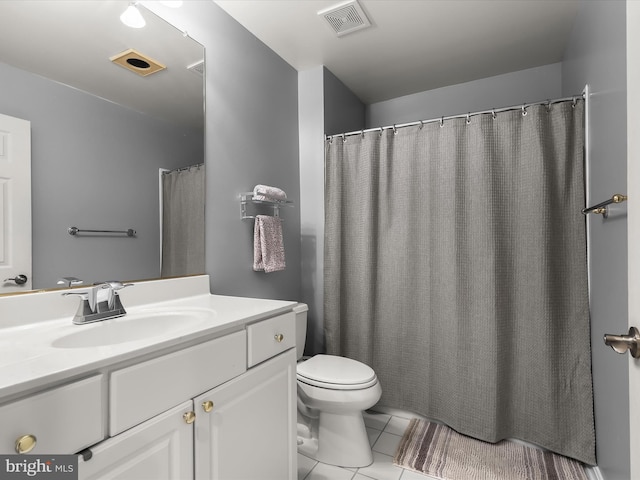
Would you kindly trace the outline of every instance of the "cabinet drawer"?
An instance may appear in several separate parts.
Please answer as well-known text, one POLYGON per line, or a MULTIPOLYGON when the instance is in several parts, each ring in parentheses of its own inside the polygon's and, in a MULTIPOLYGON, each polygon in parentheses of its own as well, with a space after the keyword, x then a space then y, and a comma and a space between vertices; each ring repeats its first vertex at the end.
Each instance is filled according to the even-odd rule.
POLYGON ((232 378, 246 371, 246 333, 241 331, 198 345, 113 372, 110 379, 110 409, 109 434, 113 436, 175 406, 186 399, 191 398, 232 378))
POLYGON ((52 389, 0 407, 0 454, 16 454, 16 440, 30 434, 36 438, 35 447, 28 453, 35 454, 73 454, 103 439, 104 431, 102 404, 102 374, 72 384, 52 389))
POLYGON ((268 359, 290 348, 295 347, 296 338, 295 325, 295 315, 292 311, 291 312, 247 326, 248 344, 248 366, 251 367, 268 359))

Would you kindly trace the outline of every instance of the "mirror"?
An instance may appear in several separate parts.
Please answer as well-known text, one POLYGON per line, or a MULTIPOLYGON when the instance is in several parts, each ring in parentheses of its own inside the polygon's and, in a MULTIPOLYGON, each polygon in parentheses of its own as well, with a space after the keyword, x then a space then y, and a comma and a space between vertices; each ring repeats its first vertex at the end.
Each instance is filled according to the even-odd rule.
MULTIPOLYGON (((138 8, 146 22, 144 28, 130 28, 121 23, 120 16, 130 3, 122 0, 82 1, 72 0, 2 0, 0 4, 0 113, 31 122, 32 275, 34 289, 55 288, 62 277, 76 277, 88 284, 113 279, 129 281, 160 277, 161 248, 160 171, 181 169, 204 162, 204 47, 138 4, 138 8), (130 48, 167 67, 152 75, 142 76, 112 62, 110 58, 130 48), (85 230, 135 230, 135 236, 107 233, 68 234, 69 227, 85 230)), ((204 265, 197 266, 185 274, 203 273, 204 265)))

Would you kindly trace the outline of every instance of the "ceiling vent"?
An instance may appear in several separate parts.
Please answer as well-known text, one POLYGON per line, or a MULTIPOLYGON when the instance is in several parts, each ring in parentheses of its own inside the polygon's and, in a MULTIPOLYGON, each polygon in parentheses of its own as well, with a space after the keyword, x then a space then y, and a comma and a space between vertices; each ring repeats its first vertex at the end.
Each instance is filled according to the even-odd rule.
POLYGON ((166 69, 166 67, 158 62, 132 49, 127 50, 109 58, 114 63, 119 65, 139 75, 144 76, 150 75, 159 71, 166 69))
POLYGON ((339 38, 340 37, 371 26, 371 23, 365 13, 356 0, 351 0, 318 12, 318 15, 322 15, 339 38))

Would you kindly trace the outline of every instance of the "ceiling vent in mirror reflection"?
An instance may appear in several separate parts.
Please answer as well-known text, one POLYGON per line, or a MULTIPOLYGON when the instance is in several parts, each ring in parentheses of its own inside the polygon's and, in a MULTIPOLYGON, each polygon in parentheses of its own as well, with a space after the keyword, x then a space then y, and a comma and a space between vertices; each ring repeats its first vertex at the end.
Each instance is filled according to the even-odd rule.
POLYGON ((340 37, 360 30, 371 26, 371 23, 363 10, 356 0, 351 0, 317 12, 319 16, 323 16, 335 33, 340 37))
POLYGON ((147 76, 165 69, 167 67, 133 49, 129 49, 109 58, 112 62, 137 74, 143 76, 147 76))

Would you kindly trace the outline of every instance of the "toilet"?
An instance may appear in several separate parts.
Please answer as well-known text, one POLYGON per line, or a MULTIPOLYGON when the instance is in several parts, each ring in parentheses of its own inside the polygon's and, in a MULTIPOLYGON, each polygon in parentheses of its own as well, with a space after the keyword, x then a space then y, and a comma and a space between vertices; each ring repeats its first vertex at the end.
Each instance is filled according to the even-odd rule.
POLYGON ((362 467, 370 465, 373 461, 372 453, 364 423, 362 412, 376 404, 380 398, 382 391, 374 371, 368 366, 355 360, 333 355, 317 355, 303 360, 303 354, 306 337, 308 306, 300 303, 294 309, 296 316, 296 344, 298 360, 297 372, 298 434, 298 451, 303 454, 320 462, 343 467, 362 467))

